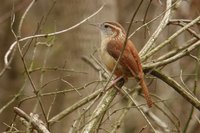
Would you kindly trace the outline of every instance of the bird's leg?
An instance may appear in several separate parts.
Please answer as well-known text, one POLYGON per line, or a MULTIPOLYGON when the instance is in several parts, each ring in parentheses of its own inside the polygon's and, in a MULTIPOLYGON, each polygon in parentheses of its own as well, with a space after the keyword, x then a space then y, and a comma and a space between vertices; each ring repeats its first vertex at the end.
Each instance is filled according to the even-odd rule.
POLYGON ((125 82, 124 76, 118 76, 113 80, 111 85, 113 86, 115 84, 119 87, 121 88, 124 84, 125 82))
POLYGON ((117 77, 113 82, 116 80, 117 80, 115 84, 116 84, 117 87, 120 88, 124 85, 124 83, 126 82, 126 80, 124 76, 117 77), (117 79, 118 79, 118 80, 117 79))

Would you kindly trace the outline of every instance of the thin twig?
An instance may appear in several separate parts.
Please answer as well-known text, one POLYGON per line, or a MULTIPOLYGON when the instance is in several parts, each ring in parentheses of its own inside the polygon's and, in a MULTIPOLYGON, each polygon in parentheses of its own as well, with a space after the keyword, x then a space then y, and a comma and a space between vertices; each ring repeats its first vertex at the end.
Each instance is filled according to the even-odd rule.
POLYGON ((25 18, 28 13, 32 7, 33 5, 37 0, 32 0, 32 1, 28 6, 24 12, 20 20, 18 28, 18 33, 17 31, 18 36, 21 36, 22 25, 23 25, 25 18))
MULTIPOLYGON (((151 23, 156 20, 160 17, 166 12, 171 9, 168 9, 164 11, 160 14, 151 20, 139 27, 133 32, 130 34, 128 38, 130 38, 137 32, 142 28, 147 26, 151 23)), ((177 2, 176 0, 175 4, 174 2, 170 8, 174 7, 177 2)))
POLYGON ((186 45, 184 45, 180 47, 179 47, 176 49, 170 51, 163 55, 159 57, 157 58, 159 59, 155 59, 151 62, 156 62, 164 60, 169 58, 175 55, 179 52, 183 50, 188 48, 189 46, 194 45, 192 44, 198 41, 195 37, 186 42, 186 45))
MULTIPOLYGON (((199 76, 199 71, 200 63, 197 59, 196 61, 196 63, 195 76, 194 87, 193 92, 195 96, 196 94, 196 93, 198 86, 197 87, 199 76)), ((188 115, 188 119, 184 127, 183 132, 184 133, 186 133, 188 129, 189 125, 190 124, 192 120, 192 116, 194 115, 194 106, 192 106, 190 112, 189 117, 188 115)), ((200 49, 199 47, 198 54, 197 58, 200 58, 200 49)))
POLYGON ((11 30, 15 38, 17 43, 16 42, 18 50, 19 51, 22 62, 27 76, 30 82, 35 94, 36 94, 38 101, 40 105, 41 109, 47 123, 47 118, 45 113, 44 108, 42 104, 41 100, 39 96, 38 91, 35 84, 34 83, 29 73, 28 72, 28 67, 27 66, 24 58, 20 47, 19 43, 18 39, 19 40, 13 29, 13 25, 15 20, 13 17, 13 20, 11 24, 11 30))
POLYGON ((99 95, 103 94, 101 93, 103 89, 103 88, 100 89, 94 92, 90 95, 77 102, 68 108, 64 109, 63 111, 59 113, 55 116, 50 119, 49 122, 51 124, 53 124, 63 118, 68 114, 72 112, 78 108, 82 106, 92 100, 99 95))
MULTIPOLYGON (((40 34, 32 36, 25 37, 18 40, 18 42, 23 42, 23 41, 35 38, 44 37, 46 38, 52 36, 58 35, 69 31, 77 27, 85 22, 89 21, 87 20, 95 16, 96 15, 103 9, 104 5, 102 5, 99 9, 89 16, 78 23, 66 29, 59 31, 51 33, 44 34, 40 34)), ((9 49, 6 53, 4 57, 4 61, 6 69, 8 67, 11 61, 11 60, 8 59, 8 58, 16 44, 17 44, 17 41, 15 41, 9 48, 9 49)))
POLYGON ((153 70, 152 72, 151 70, 151 74, 156 77, 160 79, 164 82, 170 86, 175 90, 189 102, 197 109, 200 111, 200 102, 197 98, 186 91, 185 90, 184 88, 173 79, 168 76, 166 76, 166 75, 162 73, 157 70, 153 70))
POLYGON ((143 61, 146 60, 151 56, 157 52, 162 48, 168 44, 169 43, 175 38, 190 27, 197 23, 199 20, 200 22, 200 16, 198 16, 198 17, 186 25, 182 28, 180 29, 172 35, 162 43, 155 47, 152 47, 152 50, 146 54, 146 55, 141 58, 143 61))
POLYGON ((122 121, 130 109, 131 106, 132 108, 132 102, 130 102, 130 100, 127 101, 128 105, 127 103, 127 108, 123 109, 123 111, 116 122, 115 123, 113 128, 111 132, 109 133, 116 133, 117 131, 118 128, 119 130, 121 123, 122 125, 122 121))
POLYGON ((125 92, 125 93, 130 100, 137 108, 144 118, 145 120, 149 125, 155 133, 156 133, 156 131, 152 124, 147 117, 143 110, 143 109, 140 108, 137 103, 132 97, 126 90, 122 88, 123 92, 125 92))
POLYGON ((0 114, 6 109, 14 102, 18 99, 20 95, 22 95, 23 92, 25 88, 25 80, 23 85, 17 93, 16 95, 15 93, 15 96, 2 107, 0 109, 0 114))
POLYGON ((96 127, 98 127, 98 124, 100 124, 99 122, 103 116, 104 112, 106 112, 108 107, 115 97, 117 93, 117 90, 115 89, 110 89, 104 96, 100 102, 97 107, 94 111, 89 121, 90 121, 84 128, 82 132, 83 133, 91 133, 97 130, 96 127))
POLYGON ((154 43, 156 39, 157 39, 159 35, 167 25, 169 21, 171 12, 172 0, 167 0, 166 5, 166 10, 167 10, 163 18, 158 27, 151 36, 143 48, 140 52, 139 54, 142 56, 144 56, 150 49, 151 51, 151 48, 155 45, 154 43))
POLYGON ((185 49, 184 49, 176 54, 176 55, 173 56, 164 60, 162 60, 158 62, 146 64, 142 67, 145 69, 147 69, 154 68, 164 66, 177 60, 187 55, 188 55, 188 53, 200 46, 200 40, 198 41, 192 45, 185 49))

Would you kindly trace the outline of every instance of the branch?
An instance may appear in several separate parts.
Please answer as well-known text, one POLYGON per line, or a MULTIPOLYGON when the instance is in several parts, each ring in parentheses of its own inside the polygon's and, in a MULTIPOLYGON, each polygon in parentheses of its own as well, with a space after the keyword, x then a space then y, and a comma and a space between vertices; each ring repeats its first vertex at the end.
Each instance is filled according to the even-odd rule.
POLYGON ((188 53, 200 46, 200 40, 198 41, 197 42, 193 44, 189 47, 179 52, 173 56, 169 58, 158 62, 152 63, 147 64, 143 66, 144 69, 148 69, 162 66, 166 65, 175 61, 187 55, 188 55, 188 53))
MULTIPOLYGON (((85 22, 89 19, 93 17, 97 14, 103 9, 104 5, 102 5, 98 10, 91 15, 86 18, 80 22, 74 25, 69 28, 59 31, 51 33, 45 34, 40 34, 32 36, 25 37, 18 40, 20 42, 21 42, 31 39, 35 38, 44 37, 46 38, 52 36, 58 35, 64 33, 73 29, 77 27, 85 22)), ((4 61, 6 69, 8 67, 11 61, 11 60, 8 59, 8 58, 12 51, 15 46, 16 46, 17 42, 16 40, 9 48, 9 49, 6 53, 4 57, 4 61)))
POLYGON ((188 48, 190 46, 194 44, 194 43, 198 40, 194 37, 185 43, 187 44, 183 46, 176 49, 170 51, 165 54, 161 55, 163 56, 157 57, 159 58, 152 61, 153 62, 157 62, 163 60, 164 60, 173 56, 177 54, 178 52, 188 48))
POLYGON ((22 16, 19 23, 18 30, 18 36, 21 36, 22 25, 23 25, 25 18, 28 13, 32 7, 35 2, 37 2, 37 0, 32 0, 32 2, 30 3, 25 11, 22 16))
POLYGON ((90 95, 77 102, 68 108, 67 108, 52 118, 48 121, 50 124, 53 124, 58 121, 65 117, 67 115, 75 110, 80 107, 92 100, 99 95, 103 94, 101 93, 103 89, 104 88, 100 89, 94 92, 90 95))
MULTIPOLYGON (((164 11, 160 14, 151 20, 142 25, 135 30, 133 30, 135 31, 131 33, 128 38, 130 39, 134 34, 144 27, 146 27, 151 23, 154 21, 155 21, 162 16, 164 16, 162 15, 166 13, 164 12, 168 12, 166 11, 170 10, 170 8, 164 11)), ((175 3, 179 2, 178 1, 174 2, 171 6, 171 8, 177 4, 175 3)), ((137 21, 136 20, 136 22, 137 22, 137 21)))
POLYGON ((198 17, 186 25, 182 28, 180 29, 167 39, 162 43, 156 47, 152 48, 152 50, 146 54, 146 55, 141 58, 142 61, 143 59, 143 61, 147 59, 151 56, 157 52, 162 48, 168 44, 170 42, 176 37, 183 32, 193 25, 197 23, 199 20, 200 22, 200 16, 198 16, 198 17))
POLYGON ((14 112, 19 116, 23 118, 28 122, 30 122, 34 129, 35 129, 40 133, 50 133, 45 126, 43 122, 39 119, 38 118, 35 114, 34 116, 31 112, 30 116, 27 114, 22 110, 20 108, 14 107, 14 112))
POLYGON ((20 96, 23 92, 25 88, 25 86, 20 87, 22 88, 16 93, 18 94, 15 94, 15 96, 2 107, 0 109, 0 114, 7 108, 12 104, 14 103, 12 102, 15 102, 20 96))
POLYGON ((157 70, 154 70, 150 73, 154 76, 160 79, 170 86, 174 89, 189 102, 197 109, 200 111, 200 101, 195 97, 189 93, 179 84, 173 79, 170 77, 162 73, 157 70))
POLYGON ((158 27, 149 39, 143 48, 140 52, 139 54, 142 56, 146 54, 154 45, 155 44, 153 44, 158 37, 160 33, 165 28, 169 21, 171 10, 172 0, 167 0, 166 4, 167 6, 166 5, 166 10, 167 10, 161 22, 160 21, 160 25, 158 27))
POLYGON ((94 111, 93 110, 92 116, 91 116, 89 121, 90 121, 85 127, 82 132, 83 133, 94 133, 99 124, 97 123, 99 123, 101 119, 104 115, 108 108, 110 104, 113 100, 115 97, 117 93, 117 89, 110 89, 105 95, 100 102, 94 111))
POLYGON ((126 115, 132 106, 133 103, 129 100, 130 101, 127 101, 128 104, 126 108, 124 109, 123 110, 123 111, 119 117, 117 121, 116 119, 116 121, 111 132, 112 133, 116 133, 117 131, 117 129, 119 129, 126 115))

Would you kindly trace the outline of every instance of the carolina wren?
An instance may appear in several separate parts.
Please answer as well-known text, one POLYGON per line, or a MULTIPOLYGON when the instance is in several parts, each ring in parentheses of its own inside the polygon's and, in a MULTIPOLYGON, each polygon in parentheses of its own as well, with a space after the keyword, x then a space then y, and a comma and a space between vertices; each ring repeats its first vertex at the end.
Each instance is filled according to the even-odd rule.
MULTIPOLYGON (((122 50, 125 41, 126 35, 126 33, 124 29, 119 23, 111 22, 105 22, 101 24, 100 23, 99 27, 101 34, 101 55, 102 61, 105 65, 109 71, 112 71, 115 66, 118 59, 122 50)), ((144 94, 144 96, 149 107, 152 107, 153 102, 149 94, 148 89, 144 80, 143 76, 143 72, 141 62, 137 50, 132 42, 128 38, 127 43, 122 56, 118 64, 114 73, 117 77, 123 76, 126 81, 127 81, 128 77, 133 77, 138 80, 144 94)))

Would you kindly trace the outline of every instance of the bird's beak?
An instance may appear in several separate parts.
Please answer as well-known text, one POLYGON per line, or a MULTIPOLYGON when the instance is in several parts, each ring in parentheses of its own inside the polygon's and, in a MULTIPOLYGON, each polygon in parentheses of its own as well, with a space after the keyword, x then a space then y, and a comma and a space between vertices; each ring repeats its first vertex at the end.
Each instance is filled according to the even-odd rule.
POLYGON ((100 28, 100 24, 98 23, 89 23, 89 25, 94 26, 98 28, 100 28))

